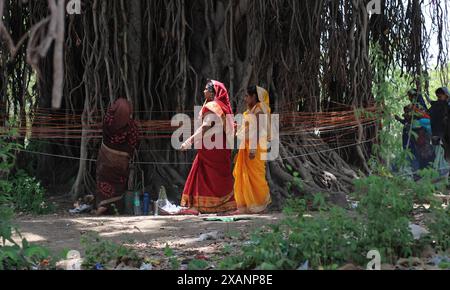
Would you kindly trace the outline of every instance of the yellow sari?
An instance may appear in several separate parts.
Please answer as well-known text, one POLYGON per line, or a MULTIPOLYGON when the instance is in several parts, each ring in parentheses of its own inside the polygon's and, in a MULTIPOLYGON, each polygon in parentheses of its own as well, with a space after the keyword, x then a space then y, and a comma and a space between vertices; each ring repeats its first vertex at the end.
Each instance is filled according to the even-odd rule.
MULTIPOLYGON (((260 213, 264 211, 271 202, 270 191, 266 177, 266 162, 260 157, 267 152, 267 143, 270 139, 270 130, 262 130, 259 134, 258 142, 256 152, 256 156, 252 161, 250 158, 250 152, 249 129, 254 127, 249 124, 255 120, 251 115, 257 116, 261 114, 266 114, 268 121, 270 118, 270 105, 268 92, 257 86, 258 97, 260 102, 251 110, 247 110, 244 114, 244 121, 238 133, 238 137, 243 142, 235 160, 235 167, 233 173, 235 179, 234 192, 238 210, 242 213, 260 213)), ((269 120, 267 127, 270 128, 270 121, 269 120)))

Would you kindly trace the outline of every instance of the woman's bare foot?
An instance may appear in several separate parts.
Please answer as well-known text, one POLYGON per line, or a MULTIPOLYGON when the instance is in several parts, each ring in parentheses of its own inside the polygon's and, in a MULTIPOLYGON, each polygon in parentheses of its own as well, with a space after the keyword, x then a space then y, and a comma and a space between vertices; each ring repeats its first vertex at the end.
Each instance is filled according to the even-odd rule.
POLYGON ((98 216, 101 216, 105 214, 108 210, 108 208, 104 207, 100 207, 96 210, 95 214, 98 216))
POLYGON ((196 216, 200 215, 200 213, 197 209, 193 208, 189 208, 191 209, 186 209, 182 210, 177 214, 180 215, 191 215, 196 216))

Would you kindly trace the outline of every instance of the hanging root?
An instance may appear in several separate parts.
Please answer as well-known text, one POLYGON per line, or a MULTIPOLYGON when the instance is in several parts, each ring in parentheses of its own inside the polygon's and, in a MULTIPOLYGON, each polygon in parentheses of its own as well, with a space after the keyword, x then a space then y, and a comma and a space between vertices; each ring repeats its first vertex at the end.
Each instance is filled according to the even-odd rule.
POLYGON ((274 198, 275 204, 278 205, 285 199, 290 196, 301 196, 314 195, 319 193, 326 194, 331 201, 343 206, 342 197, 353 190, 353 180, 358 177, 355 171, 331 148, 322 140, 312 134, 302 133, 298 136, 290 136, 282 137, 280 148, 280 157, 275 161, 268 163, 268 179, 274 198))
MULTIPOLYGON (((65 15, 65 40, 61 42, 61 32, 62 0, 32 1, 0 0, 0 102, 6 105, 0 109, 3 116, 15 115, 23 127, 25 117, 31 118, 38 110, 61 106, 60 114, 70 119, 84 111, 83 129, 87 130, 101 120, 109 103, 119 96, 124 96, 133 101, 136 117, 142 120, 168 120, 177 112, 191 110, 195 104, 201 104, 202 88, 207 77, 219 79, 228 86, 235 111, 244 111, 243 96, 248 84, 258 84, 270 90, 273 112, 283 114, 300 111, 315 113, 340 110, 349 107, 359 109, 373 105, 375 99, 372 92, 373 75, 382 80, 394 66, 415 77, 418 89, 428 90, 428 81, 422 78, 427 72, 429 33, 423 22, 425 12, 420 0, 403 1, 381 0, 382 14, 368 17, 365 5, 369 1, 355 0, 266 0, 153 0, 83 1, 82 15, 65 15), (382 70, 368 52, 375 44, 381 49, 382 70)), ((291 194, 344 193, 350 191, 356 174, 348 164, 357 165, 366 173, 370 143, 361 144, 376 137, 360 125, 358 133, 351 135, 351 142, 359 144, 344 150, 328 151, 327 140, 312 136, 285 136, 282 140, 280 160, 268 164, 268 176, 275 199, 282 201, 291 194), (294 189, 296 180, 287 165, 297 172, 302 181, 301 190, 294 189)), ((448 0, 429 1, 433 28, 438 32, 439 53, 438 58, 443 80, 448 82, 446 72, 448 61, 448 0)), ((146 180, 159 184, 175 182, 179 192, 190 165, 145 165, 146 180)), ((82 160, 76 164, 79 168, 73 194, 81 194, 92 189, 95 166, 82 160)), ((69 139, 60 142, 65 146, 81 146, 78 150, 67 150, 72 157, 95 158, 100 143, 86 137, 82 141, 69 139)), ((146 161, 161 161, 172 162, 187 161, 178 152, 157 156, 142 154, 146 161)), ((143 141, 142 150, 167 149, 169 143, 166 139, 143 141)), ((42 146, 43 151, 51 153, 56 146, 42 146)), ((49 157, 40 157, 40 164, 50 164, 49 157)))

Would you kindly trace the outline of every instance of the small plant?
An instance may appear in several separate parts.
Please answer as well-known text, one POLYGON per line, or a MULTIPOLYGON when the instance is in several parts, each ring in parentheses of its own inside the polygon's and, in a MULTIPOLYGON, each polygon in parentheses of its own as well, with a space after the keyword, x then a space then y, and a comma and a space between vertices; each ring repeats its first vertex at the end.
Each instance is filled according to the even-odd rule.
POLYGON ((12 224, 13 213, 12 209, 0 204, 0 237, 1 241, 0 248, 0 270, 16 270, 14 269, 25 270, 35 268, 51 268, 56 260, 51 258, 48 249, 38 246, 29 244, 26 239, 22 239, 21 247, 13 240, 13 234, 16 233, 19 237, 20 235, 19 231, 12 224), (6 244, 8 241, 9 245, 6 244))
POLYGON ((428 225, 431 237, 440 251, 448 250, 450 245, 450 217, 449 212, 433 201, 433 194, 441 190, 443 185, 435 182, 436 172, 428 169, 419 174, 421 179, 416 182, 408 178, 389 175, 378 176, 374 175, 356 181, 353 197, 359 201, 357 211, 351 215, 342 208, 328 207, 322 195, 318 194, 314 197, 313 204, 320 212, 310 215, 305 215, 308 209, 307 205, 310 201, 303 199, 292 199, 287 201, 284 211, 287 217, 277 224, 255 233, 249 245, 243 247, 240 254, 226 258, 220 264, 221 269, 259 269, 263 270, 284 269, 295 269, 307 262, 313 269, 337 269, 341 264, 352 263, 365 266, 367 252, 371 250, 379 250, 383 262, 394 263, 400 258, 410 258, 415 251, 421 251, 426 240, 415 241, 408 225, 413 216, 415 203, 431 204, 432 217, 428 225))
POLYGON ((123 245, 119 245, 112 242, 100 238, 98 234, 89 233, 81 238, 81 245, 85 251, 85 257, 83 261, 83 267, 87 269, 94 269, 95 266, 99 264, 104 266, 109 263, 113 263, 117 264, 121 262, 134 263, 135 265, 139 264, 140 259, 135 251, 126 247, 123 245))
POLYGON ((44 196, 44 189, 36 179, 29 176, 23 171, 19 170, 13 175, 10 170, 14 167, 15 157, 14 150, 22 148, 22 146, 16 142, 12 141, 15 133, 12 130, 8 135, 8 139, 0 138, 0 203, 9 206, 13 206, 16 212, 23 212, 37 214, 46 214, 51 212, 54 210, 53 205, 46 203, 44 196))
POLYGON ((11 181, 10 195, 15 208, 16 212, 27 212, 40 215, 41 214, 46 214, 51 213, 54 209, 53 205, 46 202, 44 197, 45 191, 38 181, 34 178, 30 177, 23 171, 19 171, 11 181))
MULTIPOLYGON (((13 212, 11 208, 6 206, 5 204, 0 203, 0 236, 2 245, 4 246, 6 242, 9 242, 13 244, 15 243, 13 239, 12 238, 14 231, 16 231, 12 224, 13 212)), ((5 197, 0 196, 0 199, 5 199, 5 197)))
POLYGON ((226 256, 231 254, 232 253, 232 249, 233 249, 231 245, 227 244, 226 246, 225 244, 221 250, 221 252, 222 256, 226 256))
POLYGON ((436 208, 432 210, 432 216, 431 221, 429 221, 427 225, 430 231, 430 235, 435 244, 438 251, 443 252, 450 249, 450 213, 449 209, 436 208))
POLYGON ((439 268, 443 270, 449 270, 450 268, 450 263, 446 262, 443 262, 439 264, 439 268))
POLYGON ((49 250, 43 247, 38 246, 34 245, 30 245, 24 238, 21 246, 15 244, 11 246, 4 246, 6 245, 0 247, 0 270, 20 270, 43 269, 49 269, 54 267, 54 261, 51 257, 49 250))
POLYGON ((5 137, 0 137, 0 176, 7 176, 14 165, 16 158, 14 151, 23 147, 20 144, 14 141, 13 140, 17 134, 17 130, 14 129, 7 132, 5 137))
POLYGON ((205 270, 210 267, 209 263, 204 260, 199 260, 195 259, 191 261, 190 261, 188 265, 188 270, 205 270))
POLYGON ((179 270, 181 264, 179 260, 175 255, 174 251, 167 245, 166 246, 164 250, 164 254, 168 259, 169 257, 169 262, 172 270, 179 270))
POLYGON ((412 253, 413 237, 409 229, 409 218, 413 210, 413 192, 409 192, 411 187, 407 186, 414 182, 407 179, 397 178, 389 178, 377 176, 371 176, 355 182, 356 186, 356 197, 360 199, 358 210, 364 220, 365 228, 364 235, 361 243, 369 249, 376 249, 380 251, 382 257, 390 262, 394 262, 399 256, 408 256, 412 253))
POLYGON ((289 216, 301 216, 306 212, 307 208, 307 203, 305 199, 295 198, 291 198, 286 201, 286 202, 285 206, 283 210, 283 213, 289 216))
POLYGON ((287 187, 288 191, 300 190, 301 191, 303 187, 302 179, 300 177, 300 173, 294 170, 292 166, 288 164, 285 165, 285 166, 289 173, 293 176, 292 181, 287 183, 287 187))
MULTIPOLYGON (((267 230, 261 231, 254 234, 250 245, 243 247, 242 255, 225 259, 219 266, 223 269, 256 269, 263 270, 286 269, 296 269, 307 260, 313 268, 335 268, 340 264, 347 261, 357 254, 357 248, 358 224, 348 217, 342 208, 331 208, 330 212, 321 212, 314 218, 302 215, 292 215, 285 219, 279 224, 270 226, 267 230)), ((300 205, 304 208, 305 201, 293 201, 289 203, 296 207, 300 205)), ((289 213, 295 212, 288 207, 285 211, 289 213)))

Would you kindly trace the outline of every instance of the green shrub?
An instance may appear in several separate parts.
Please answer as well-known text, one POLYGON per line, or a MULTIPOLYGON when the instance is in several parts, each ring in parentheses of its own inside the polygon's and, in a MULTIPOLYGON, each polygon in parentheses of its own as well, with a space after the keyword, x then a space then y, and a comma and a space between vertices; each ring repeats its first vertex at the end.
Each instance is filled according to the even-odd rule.
POLYGON ((0 176, 7 176, 10 170, 14 167, 14 163, 16 158, 14 152, 16 150, 22 148, 22 146, 16 142, 11 141, 11 138, 16 135, 16 130, 12 130, 7 133, 5 137, 0 137, 0 176))
MULTIPOLYGON (((0 138, 0 204, 8 206, 13 206, 16 212, 21 212, 37 214, 46 214, 51 212, 54 210, 53 205, 49 204, 45 201, 44 195, 45 191, 38 181, 34 178, 29 176, 23 171, 19 170, 15 174, 11 174, 11 170, 14 166, 15 159, 14 150, 21 148, 21 145, 15 142, 6 140, 6 138, 0 138)), ((7 136, 14 136, 13 132, 7 136)))
POLYGON ((0 248, 0 270, 28 270, 34 268, 39 268, 42 261, 47 260, 49 264, 45 267, 50 267, 54 264, 55 260, 51 258, 50 252, 46 248, 29 244, 26 239, 22 239, 21 245, 18 245, 13 239, 13 234, 20 236, 19 232, 12 224, 13 210, 3 204, 0 204, 0 237, 1 241, 0 248))
POLYGON ((405 189, 410 190, 406 187, 410 182, 406 179, 374 176, 369 177, 356 181, 356 187, 357 195, 360 199, 358 210, 364 220, 365 227, 361 242, 368 250, 372 249, 377 250, 381 253, 381 257, 389 262, 395 261, 398 256, 408 256, 412 253, 413 237, 409 229, 409 218, 413 209, 413 194, 404 190, 405 189))
POLYGON ((450 210, 448 209, 437 208, 432 211, 432 216, 431 220, 427 224, 430 231, 430 237, 435 244, 437 251, 444 252, 450 249, 450 210))
POLYGON ((44 194, 45 194, 45 190, 35 178, 28 176, 24 171, 19 171, 10 182, 12 186, 9 194, 13 203, 16 212, 23 212, 37 214, 46 214, 51 213, 54 209, 53 205, 46 202, 44 194))
POLYGON ((85 257, 83 261, 83 267, 86 269, 94 269, 97 264, 100 264, 104 266, 112 262, 117 262, 121 260, 128 260, 138 262, 140 259, 135 251, 126 247, 123 245, 119 245, 109 241, 100 238, 98 234, 94 233, 90 233, 85 235, 81 238, 81 245, 85 251, 85 257))
POLYGON ((169 247, 169 245, 165 245, 167 246, 164 249, 164 254, 169 260, 170 265, 172 270, 179 270, 181 265, 181 263, 175 254, 174 250, 169 247))
POLYGON ((0 246, 0 270, 21 270, 42 269, 46 268, 47 269, 54 267, 54 260, 52 260, 51 255, 48 249, 46 248, 35 245, 31 245, 23 238, 21 246, 15 244, 11 246, 0 246), (40 264, 44 261, 48 261, 43 265, 40 264))
MULTIPOLYGON (((17 228, 13 226, 12 221, 14 214, 14 209, 30 211, 40 213, 44 212, 43 203, 43 191, 39 184, 33 179, 26 177, 23 173, 19 173, 16 177, 11 176, 10 171, 14 167, 15 157, 13 152, 21 146, 15 142, 6 141, 6 138, 0 138, 0 240, 0 270, 27 270, 35 268, 50 267, 54 264, 55 260, 51 258, 49 250, 43 247, 29 244, 26 239, 22 239, 21 245, 17 244, 12 237, 15 234, 20 237, 20 233, 17 228), (45 265, 40 264, 46 259, 45 265)), ((14 132, 10 132, 7 137, 14 136, 14 132)))
POLYGON ((4 196, 0 196, 0 233, 1 243, 4 245, 7 241, 11 243, 14 243, 13 239, 12 241, 12 236, 15 229, 14 228, 11 223, 13 216, 13 210, 9 207, 8 207, 1 201, 5 202, 5 198, 4 196))
MULTIPOLYGON (((419 173, 421 179, 416 182, 411 179, 402 177, 385 177, 373 175, 355 182, 356 186, 356 192, 355 196, 360 199, 358 211, 362 218, 365 228, 364 232, 365 234, 361 243, 370 248, 379 250, 385 262, 394 262, 400 257, 407 257, 411 256, 416 245, 409 227, 410 222, 413 220, 413 215, 414 205, 430 204, 430 212, 439 212, 443 209, 440 204, 436 203, 433 194, 439 192, 445 187, 445 183, 436 182, 438 175, 434 170, 424 170, 419 173)), ((439 224, 446 224, 441 216, 439 224)), ((443 240, 443 235, 438 239, 443 240)))
POLYGON ((303 199, 289 200, 284 211, 287 217, 277 224, 261 230, 253 235, 249 245, 244 246, 240 254, 226 259, 219 265, 223 269, 295 269, 308 261, 311 268, 335 269, 346 263, 353 263, 363 266, 368 262, 365 255, 372 250, 379 250, 383 262, 394 263, 400 258, 410 258, 423 243, 415 241, 408 225, 413 219, 414 204, 431 204, 430 211, 434 217, 429 224, 431 235, 440 250, 448 250, 450 241, 450 217, 449 212, 433 201, 433 194, 442 189, 443 184, 435 183, 436 173, 430 170, 426 170, 420 173, 422 179, 417 182, 407 178, 390 176, 370 176, 356 181, 353 197, 360 202, 355 212, 333 207, 328 211, 323 198, 320 194, 314 199, 314 207, 319 208, 319 212, 307 215, 307 201, 303 199))
POLYGON ((243 247, 242 256, 226 258, 219 266, 223 269, 259 269, 263 270, 284 269, 296 269, 306 261, 315 269, 320 267, 333 269, 357 255, 358 245, 359 226, 343 209, 334 207, 328 212, 320 212, 315 217, 302 216, 289 216, 281 222, 253 235, 250 245, 243 247))

